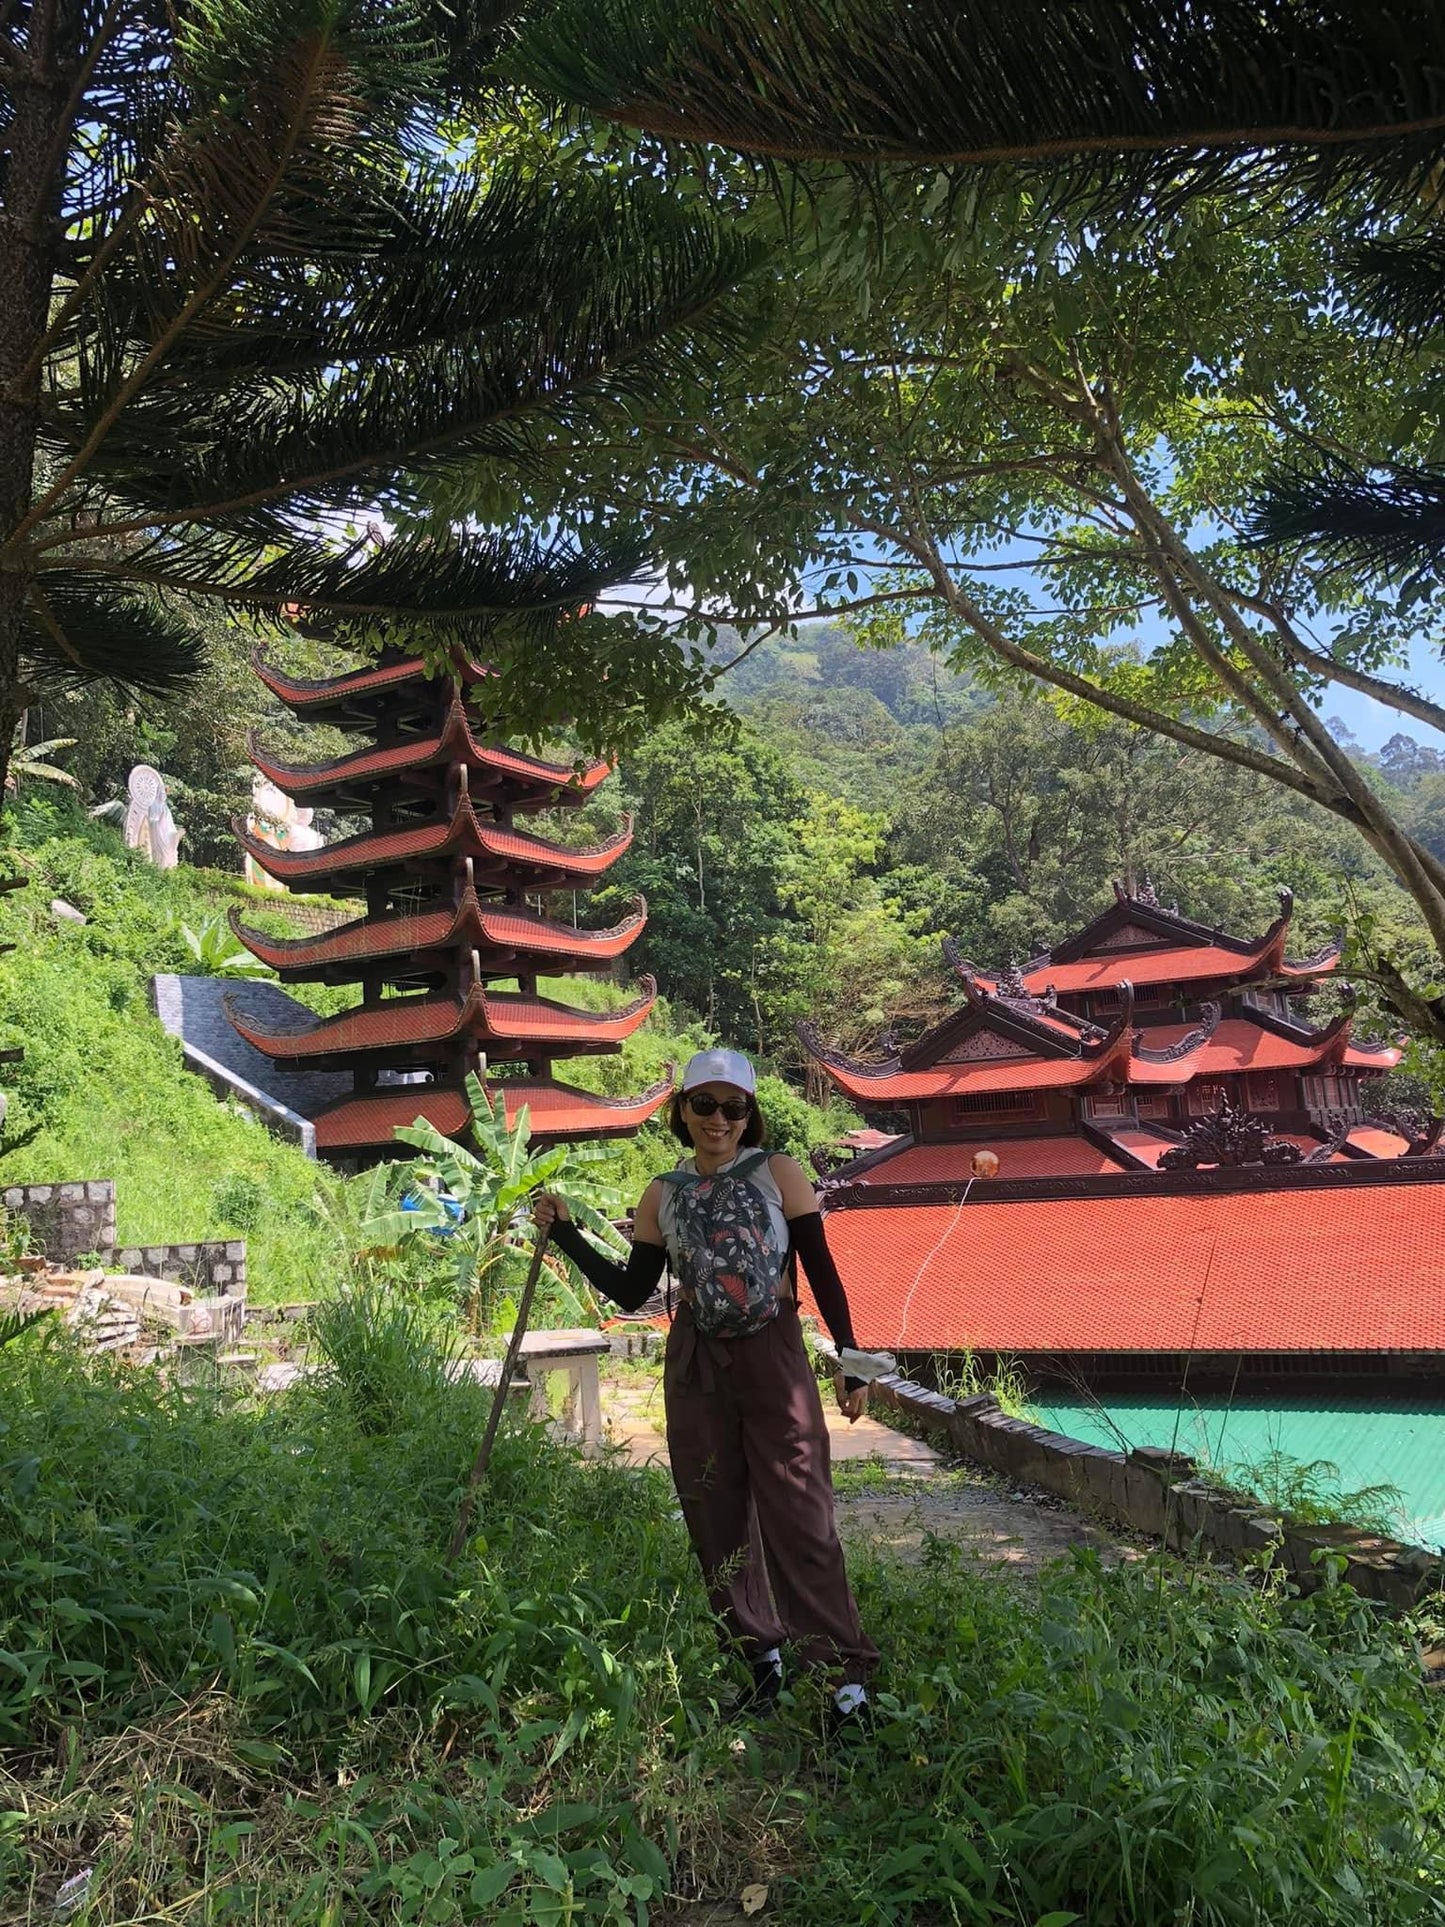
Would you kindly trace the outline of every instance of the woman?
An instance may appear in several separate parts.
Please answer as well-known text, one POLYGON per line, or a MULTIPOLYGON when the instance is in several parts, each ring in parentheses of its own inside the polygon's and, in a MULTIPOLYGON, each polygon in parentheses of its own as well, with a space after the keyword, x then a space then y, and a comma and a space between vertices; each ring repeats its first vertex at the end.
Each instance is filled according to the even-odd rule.
MULTIPOLYGON (((855 1344, 846 1295, 827 1245, 814 1191, 795 1159, 756 1150, 764 1138, 753 1067, 739 1052, 711 1049, 691 1058, 671 1110, 672 1129, 693 1155, 648 1186, 635 1213, 632 1251, 625 1268, 604 1258, 579 1234, 559 1196, 539 1195, 534 1216, 595 1287, 626 1310, 636 1310, 653 1293, 668 1262, 681 1287, 665 1356, 664 1389, 668 1450, 683 1515, 725 1633, 752 1663, 754 1707, 766 1712, 783 1684, 781 1643, 790 1637, 804 1666, 825 1667, 838 1676, 833 1709, 835 1727, 867 1723, 867 1682, 878 1656, 860 1624, 835 1527, 828 1438, 818 1388, 805 1353, 793 1285, 795 1258, 801 1259, 823 1318, 839 1348, 855 1344)), ((867 1388, 855 1379, 837 1380, 837 1400, 851 1423, 863 1412, 867 1388)))

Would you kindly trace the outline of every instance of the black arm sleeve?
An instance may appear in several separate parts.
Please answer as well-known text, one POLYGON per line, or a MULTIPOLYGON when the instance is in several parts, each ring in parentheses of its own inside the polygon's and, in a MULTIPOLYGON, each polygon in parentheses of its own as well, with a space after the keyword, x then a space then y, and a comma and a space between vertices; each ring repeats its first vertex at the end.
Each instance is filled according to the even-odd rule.
POLYGON ((553 1223, 551 1239, 578 1268, 595 1288, 628 1312, 638 1310, 654 1292, 665 1267, 666 1255, 664 1246, 634 1241, 625 1267, 603 1256, 582 1234, 574 1223, 557 1218, 553 1223))
POLYGON ((846 1292, 827 1242, 821 1213, 814 1212, 787 1219, 794 1254, 801 1260, 815 1300, 831 1335, 839 1349, 856 1347, 846 1292))

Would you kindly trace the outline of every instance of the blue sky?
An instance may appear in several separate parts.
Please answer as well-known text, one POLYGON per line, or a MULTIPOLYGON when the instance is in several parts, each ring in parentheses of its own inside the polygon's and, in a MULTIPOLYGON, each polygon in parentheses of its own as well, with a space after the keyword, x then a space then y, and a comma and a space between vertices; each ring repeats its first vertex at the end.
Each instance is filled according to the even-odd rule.
MULTIPOLYGON (((1445 736, 1413 718, 1396 713, 1351 690, 1335 686, 1323 707, 1326 717, 1339 717, 1367 750, 1376 750, 1395 733, 1405 734, 1428 746, 1445 750, 1445 736)), ((1393 680, 1409 684, 1433 700, 1445 703, 1445 666, 1437 650, 1417 644, 1408 671, 1391 672, 1393 680)))

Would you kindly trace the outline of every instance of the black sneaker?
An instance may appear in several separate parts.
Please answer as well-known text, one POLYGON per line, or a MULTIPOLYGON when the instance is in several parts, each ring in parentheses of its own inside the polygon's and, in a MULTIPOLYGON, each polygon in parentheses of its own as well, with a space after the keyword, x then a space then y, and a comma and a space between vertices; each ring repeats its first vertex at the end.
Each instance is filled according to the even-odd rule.
POLYGON ((783 1670, 780 1660, 760 1659, 752 1663, 752 1687, 741 1700, 741 1709, 759 1717, 768 1717, 776 1708, 783 1685, 783 1670))

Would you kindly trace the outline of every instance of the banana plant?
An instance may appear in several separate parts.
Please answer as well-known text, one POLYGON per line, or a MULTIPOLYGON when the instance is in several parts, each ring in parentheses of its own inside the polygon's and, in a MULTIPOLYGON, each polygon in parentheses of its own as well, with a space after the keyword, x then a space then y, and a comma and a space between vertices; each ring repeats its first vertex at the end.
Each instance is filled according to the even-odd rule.
POLYGON ((197 930, 182 921, 178 925, 181 936, 205 975, 234 978, 272 978, 273 972, 237 943, 225 919, 218 916, 203 922, 197 930))
POLYGON ((24 726, 23 720, 14 731, 5 787, 7 792, 16 792, 27 781, 41 780, 59 784, 78 791, 83 787, 74 775, 49 760, 55 754, 74 746, 77 739, 61 737, 26 745, 23 740, 24 726))
POLYGON ((53 1310, 48 1308, 31 1312, 9 1312, 0 1314, 0 1350, 18 1340, 26 1333, 53 1316, 53 1310))
MULTIPOLYGON (((423 1154, 371 1183, 359 1228, 367 1248, 376 1255, 395 1255, 426 1235, 445 1237, 459 1292, 477 1324, 488 1282, 512 1257, 531 1248, 533 1235, 528 1202, 541 1189, 564 1191, 574 1220, 604 1248, 625 1252, 625 1244, 611 1223, 623 1210, 622 1197, 597 1168, 610 1162, 607 1151, 600 1145, 558 1146, 535 1152, 530 1147, 530 1111, 524 1106, 509 1127, 502 1095, 490 1100, 478 1077, 467 1077, 473 1150, 442 1135, 422 1117, 394 1133, 423 1154)), ((552 1268, 559 1283, 570 1292, 565 1269, 558 1260, 552 1268)))

